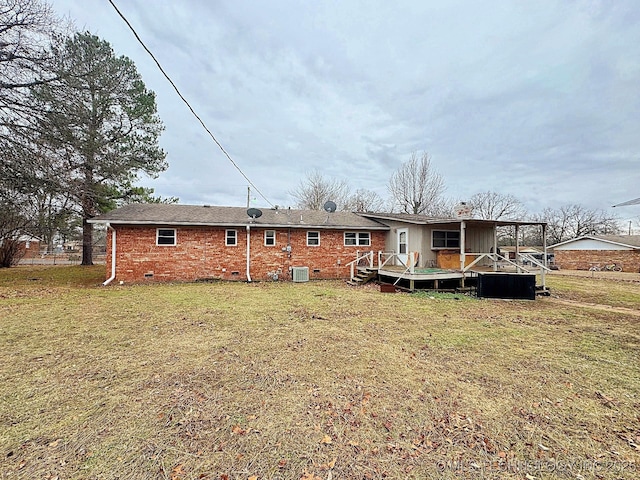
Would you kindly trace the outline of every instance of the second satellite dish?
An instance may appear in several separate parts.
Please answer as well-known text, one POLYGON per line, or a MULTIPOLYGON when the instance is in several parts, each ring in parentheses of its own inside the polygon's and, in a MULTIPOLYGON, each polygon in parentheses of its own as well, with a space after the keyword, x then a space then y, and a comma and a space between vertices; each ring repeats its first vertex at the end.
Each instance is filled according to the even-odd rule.
POLYGON ((250 218, 254 219, 258 218, 262 216, 262 212, 260 209, 254 208, 251 208, 247 209, 247 214, 250 218))
POLYGON ((331 201, 327 201, 324 205, 323 207, 326 212, 331 213, 335 212, 337 208, 337 206, 335 202, 331 201))

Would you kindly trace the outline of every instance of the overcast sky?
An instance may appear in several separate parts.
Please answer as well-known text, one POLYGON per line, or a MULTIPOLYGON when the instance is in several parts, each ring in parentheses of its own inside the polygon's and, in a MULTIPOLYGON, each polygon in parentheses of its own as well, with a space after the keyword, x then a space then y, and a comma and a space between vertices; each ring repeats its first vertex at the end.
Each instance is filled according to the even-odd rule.
MULTIPOLYGON (((289 192, 313 169, 358 188, 373 190, 386 199, 389 176, 415 152, 430 152, 433 166, 444 176, 448 196, 463 200, 478 192, 490 190, 517 196, 533 212, 574 202, 598 210, 640 196, 640 5, 637 0, 536 0, 526 1, 446 0, 380 1, 118 0, 114 1, 230 155, 272 204, 287 206, 295 204, 289 192)), ((156 91, 159 113, 166 126, 161 142, 168 155, 169 169, 157 179, 141 182, 163 196, 178 196, 181 203, 241 206, 246 204, 247 184, 182 103, 107 0, 51 0, 56 14, 69 16, 79 29, 91 31, 111 43, 116 53, 133 58, 148 88, 156 91)), ((638 206, 614 209, 624 218, 638 217, 638 206)), ((254 207, 270 206, 255 193, 254 207)))

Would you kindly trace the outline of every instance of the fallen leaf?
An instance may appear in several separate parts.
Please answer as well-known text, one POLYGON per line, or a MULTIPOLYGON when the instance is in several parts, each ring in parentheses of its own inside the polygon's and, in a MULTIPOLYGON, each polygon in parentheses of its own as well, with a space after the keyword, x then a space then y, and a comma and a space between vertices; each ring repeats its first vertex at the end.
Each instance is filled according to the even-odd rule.
POLYGON ((323 444, 331 444, 332 442, 332 440, 330 436, 325 434, 323 438, 320 443, 323 444))
POLYGON ((334 468, 337 460, 337 458, 335 458, 330 462, 328 464, 329 468, 332 469, 334 468))
POLYGON ((247 480, 258 480, 258 476, 252 475, 254 476, 249 476, 247 480))
POLYGON ((185 474, 184 473, 184 465, 182 464, 178 464, 180 465, 175 466, 172 470, 171 480, 177 480, 181 478, 180 476, 185 474))

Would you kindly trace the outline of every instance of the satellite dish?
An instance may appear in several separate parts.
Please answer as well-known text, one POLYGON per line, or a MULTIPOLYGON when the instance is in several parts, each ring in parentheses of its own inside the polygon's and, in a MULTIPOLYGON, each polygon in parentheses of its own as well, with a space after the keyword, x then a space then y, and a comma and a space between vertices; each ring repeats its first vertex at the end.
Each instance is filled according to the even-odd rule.
POLYGON ((327 201, 324 205, 323 207, 326 212, 331 213, 335 212, 337 208, 337 206, 335 202, 331 201, 327 201))
POLYGON ((260 217, 262 216, 262 212, 260 209, 254 208, 251 208, 247 209, 247 215, 251 218, 255 219, 260 217))

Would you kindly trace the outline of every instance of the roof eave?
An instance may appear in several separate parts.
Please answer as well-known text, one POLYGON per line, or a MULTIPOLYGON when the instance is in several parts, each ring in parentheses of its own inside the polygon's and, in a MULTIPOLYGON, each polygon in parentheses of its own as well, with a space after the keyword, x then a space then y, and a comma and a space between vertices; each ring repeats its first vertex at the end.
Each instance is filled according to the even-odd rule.
POLYGON ((383 225, 370 225, 366 226, 362 225, 357 225, 302 224, 298 223, 294 224, 261 223, 256 221, 238 222, 200 222, 166 221, 136 220, 95 219, 89 219, 87 223, 98 224, 144 226, 162 225, 202 227, 240 227, 253 226, 263 228, 286 228, 309 229, 328 229, 351 230, 374 230, 387 231, 390 227, 383 225))

